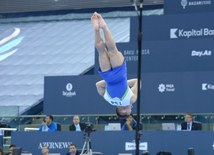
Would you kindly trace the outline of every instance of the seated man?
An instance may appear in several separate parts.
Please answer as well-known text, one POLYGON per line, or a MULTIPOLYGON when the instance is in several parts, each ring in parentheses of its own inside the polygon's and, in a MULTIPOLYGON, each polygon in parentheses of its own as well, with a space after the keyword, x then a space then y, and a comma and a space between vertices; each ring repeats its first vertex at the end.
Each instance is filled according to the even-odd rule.
POLYGON ((49 153, 49 147, 47 146, 43 146, 42 149, 42 154, 44 155, 48 155, 49 153))
POLYGON ((121 129, 122 130, 135 130, 137 125, 137 122, 134 120, 133 115, 134 114, 130 114, 126 119, 127 121, 126 122, 121 129))
POLYGON ((182 130, 192 131, 193 130, 201 130, 199 128, 199 124, 192 121, 193 119, 192 114, 191 113, 187 113, 186 116, 186 122, 185 122, 181 124, 182 128, 182 130))
POLYGON ((69 152, 65 155, 79 155, 79 151, 78 153, 77 148, 75 144, 70 144, 69 148, 69 152))
POLYGON ((86 129, 86 124, 84 123, 80 123, 80 121, 79 116, 74 116, 73 119, 73 123, 75 124, 70 125, 69 128, 70 131, 84 131, 85 127, 86 129))
POLYGON ((43 122, 38 131, 57 131, 57 125, 54 121, 53 123, 53 116, 51 115, 47 115, 44 122, 43 122))
POLYGON ((11 144, 9 147, 10 152, 5 155, 13 155, 13 148, 17 147, 15 146, 17 145, 11 144))

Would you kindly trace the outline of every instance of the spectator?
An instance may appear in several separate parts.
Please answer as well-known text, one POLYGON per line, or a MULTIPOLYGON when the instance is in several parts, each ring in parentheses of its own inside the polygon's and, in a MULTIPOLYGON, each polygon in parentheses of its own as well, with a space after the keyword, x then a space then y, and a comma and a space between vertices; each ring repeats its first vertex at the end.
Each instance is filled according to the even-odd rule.
POLYGON ((42 154, 44 155, 48 155, 49 153, 49 147, 47 146, 43 146, 42 149, 42 154))
POLYGON ((79 155, 79 151, 78 153, 77 148, 75 144, 70 144, 69 149, 70 151, 65 155, 79 155))
POLYGON ((122 130, 132 130, 136 129, 137 124, 133 117, 133 114, 130 114, 126 119, 127 121, 126 122, 121 129, 122 130))
POLYGON ((80 123, 80 121, 79 116, 74 116, 73 119, 73 123, 75 124, 70 125, 69 128, 70 131, 84 131, 86 127, 86 124, 84 123, 80 123))
POLYGON ((53 123, 53 116, 51 115, 47 115, 44 122, 43 122, 38 131, 57 131, 57 125, 54 121, 53 123))
POLYGON ((0 147, 0 155, 4 155, 3 149, 0 147))
POLYGON ((191 113, 187 113, 186 116, 185 120, 186 118, 186 122, 185 122, 181 124, 182 128, 182 130, 192 131, 193 130, 201 130, 199 128, 199 124, 192 121, 193 119, 192 114, 191 113))
POLYGON ((13 155, 13 148, 17 147, 15 146, 17 145, 11 144, 9 147, 10 152, 5 155, 13 155))
POLYGON ((127 120, 125 119, 123 119, 119 118, 119 123, 121 124, 121 128, 122 128, 124 124, 125 124, 127 120))

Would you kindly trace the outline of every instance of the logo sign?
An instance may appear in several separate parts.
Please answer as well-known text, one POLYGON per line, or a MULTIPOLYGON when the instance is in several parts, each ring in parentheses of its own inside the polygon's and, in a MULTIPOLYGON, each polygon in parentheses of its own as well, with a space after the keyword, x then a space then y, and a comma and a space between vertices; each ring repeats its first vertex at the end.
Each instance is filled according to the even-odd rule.
POLYGON ((163 93, 163 92, 167 91, 165 92, 174 92, 175 90, 174 84, 166 84, 160 83, 162 84, 159 84, 158 88, 159 92, 163 93))
POLYGON ((70 83, 69 82, 66 86, 66 91, 62 91, 62 95, 66 97, 69 97, 76 96, 76 92, 74 90, 72 93, 73 85, 70 83))
POLYGON ((181 3, 181 4, 183 7, 184 10, 187 5, 187 0, 182 0, 181 3))
POLYGON ((214 85, 205 83, 202 83, 202 90, 214 90, 214 85))
POLYGON ((186 7, 187 6, 198 6, 207 5, 211 5, 211 0, 205 0, 201 1, 195 0, 190 0, 192 1, 189 0, 189 2, 186 0, 181 0, 181 5, 183 8, 184 10, 186 7))
POLYGON ((212 146, 213 148, 214 151, 214 141, 212 146))
POLYGON ((19 35, 20 31, 20 29, 19 28, 15 28, 15 31, 10 36, 3 38, 5 39, 0 40, 0 61, 4 60, 5 59, 16 52, 19 49, 17 48, 11 51, 11 49, 15 47, 20 44, 24 37, 24 36, 14 40, 10 42, 9 42, 12 39, 19 35), (7 42, 8 42, 10 43, 4 44, 7 42))
POLYGON ((192 37, 210 36, 213 36, 214 34, 214 29, 203 28, 199 29, 195 29, 187 30, 175 28, 171 28, 170 31, 170 37, 171 39, 175 39, 179 37, 180 38, 188 38, 188 39, 192 37))
POLYGON ((191 56, 195 56, 199 57, 204 56, 211 56, 212 52, 213 51, 207 50, 202 51, 196 50, 192 50, 191 55, 191 56))
MULTIPOLYGON (((126 142, 125 145, 125 150, 127 151, 132 150, 136 150, 136 144, 134 139, 132 142, 126 142)), ((148 150, 148 143, 146 142, 140 142, 139 145, 139 150, 148 150)))
POLYGON ((40 142, 38 148, 38 149, 42 149, 43 146, 48 146, 50 150, 51 149, 68 149, 71 143, 72 145, 72 142, 71 142, 40 142))

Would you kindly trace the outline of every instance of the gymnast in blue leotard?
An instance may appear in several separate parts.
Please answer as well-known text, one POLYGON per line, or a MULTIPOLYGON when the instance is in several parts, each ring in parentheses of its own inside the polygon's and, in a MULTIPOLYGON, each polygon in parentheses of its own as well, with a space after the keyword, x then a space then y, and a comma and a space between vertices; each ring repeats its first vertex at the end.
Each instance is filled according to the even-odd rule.
POLYGON ((116 109, 116 113, 120 118, 124 118, 128 117, 131 112, 132 105, 137 99, 137 79, 133 79, 127 80, 127 74, 126 61, 125 61, 123 56, 118 50, 115 43, 113 38, 104 20, 101 15, 95 12, 91 18, 91 20, 94 26, 95 32, 95 45, 99 54, 99 63, 100 67, 98 70, 99 74, 103 77, 103 80, 96 83, 97 90, 100 95, 104 97, 104 99, 112 105, 117 106, 116 109), (103 30, 105 38, 105 43, 104 42, 100 34, 99 30, 100 28, 103 30), (104 47, 106 43, 108 50, 104 47))

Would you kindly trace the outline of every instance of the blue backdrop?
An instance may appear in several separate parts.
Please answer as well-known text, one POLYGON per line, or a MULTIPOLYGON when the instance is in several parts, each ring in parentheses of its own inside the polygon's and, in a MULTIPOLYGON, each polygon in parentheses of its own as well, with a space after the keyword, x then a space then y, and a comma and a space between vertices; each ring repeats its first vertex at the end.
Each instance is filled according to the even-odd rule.
MULTIPOLYGON (((153 16, 149 16, 143 17, 142 21, 143 21, 142 27, 143 35, 143 41, 156 40, 174 40, 174 41, 182 39, 188 40, 191 39, 202 39, 213 38, 214 36, 214 22, 210 19, 213 19, 214 15, 214 13, 200 13, 202 14, 197 13, 199 14, 179 14, 173 15, 153 16)), ((136 17, 131 17, 130 24, 130 41, 137 41, 138 25, 138 18, 136 17)))
MULTIPOLYGON (((142 113, 183 113, 187 112, 198 113, 213 113, 214 111, 213 107, 214 85, 213 78, 214 80, 214 71, 210 72, 181 72, 173 73, 148 73, 142 74, 141 108, 140 111, 142 113)), ((66 114, 115 114, 115 107, 111 105, 102 98, 97 92, 95 85, 96 82, 101 79, 100 75, 84 75, 86 76, 45 77, 44 108, 44 114, 53 114, 57 115, 66 114), (72 89, 65 87, 70 84, 68 83, 72 84, 72 89)), ((136 78, 137 74, 129 74, 128 79, 132 78, 136 78)), ((133 113, 137 112, 134 103, 133 113)))
MULTIPOLYGON (((188 148, 193 147, 196 155, 210 155, 214 153, 214 149, 213 131, 195 131, 190 132, 182 131, 142 131, 143 135, 141 138, 140 143, 147 143, 148 151, 153 155, 160 151, 168 151, 175 155, 187 154, 188 148)), ((65 155, 68 151, 69 144, 73 143, 76 144, 78 149, 82 149, 83 143, 84 142, 83 137, 84 132, 12 132, 12 143, 19 147, 23 147, 22 151, 28 151, 36 155, 41 154, 41 150, 42 146, 47 145, 50 147, 50 153, 61 153, 61 155, 65 155)), ((129 131, 117 131, 119 132, 113 131, 98 131, 91 134, 92 150, 95 152, 101 152, 105 155, 111 154, 112 155, 117 155, 120 153, 130 153, 135 154, 135 151, 129 149, 133 149, 135 137, 135 132, 129 131)))
POLYGON ((164 14, 179 14, 192 13, 196 13, 213 12, 214 10, 214 0, 164 0, 164 14))
MULTIPOLYGON (((190 40, 179 40, 175 41, 171 40, 163 41, 144 41, 142 44, 142 73, 161 72, 177 72, 198 71, 214 71, 214 65, 212 65, 214 61, 214 53, 213 55, 214 48, 213 43, 214 39, 192 39, 190 40)), ((127 62, 127 69, 128 73, 136 73, 137 75, 138 53, 137 46, 137 42, 131 42, 127 43, 118 43, 117 46, 118 50, 122 53, 125 58, 127 62)), ((95 74, 98 74, 97 69, 99 68, 98 53, 99 52, 95 51, 95 74)))

